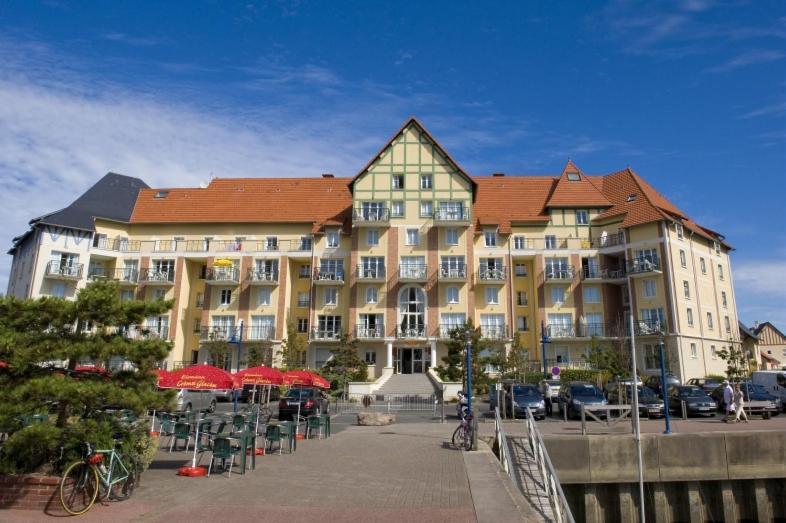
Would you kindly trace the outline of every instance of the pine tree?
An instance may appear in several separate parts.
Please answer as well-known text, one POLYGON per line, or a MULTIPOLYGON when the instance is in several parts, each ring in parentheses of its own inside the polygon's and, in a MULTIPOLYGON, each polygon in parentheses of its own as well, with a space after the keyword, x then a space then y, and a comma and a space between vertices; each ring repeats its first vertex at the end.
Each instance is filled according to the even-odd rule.
POLYGON ((350 338, 348 334, 342 333, 337 346, 331 350, 332 356, 328 362, 322 367, 322 375, 331 382, 331 387, 335 390, 344 390, 346 386, 349 382, 367 381, 367 364, 364 359, 359 356, 357 350, 357 340, 350 338))
POLYGON ((297 331, 293 323, 289 322, 287 325, 287 336, 282 345, 282 359, 283 367, 287 370, 295 370, 305 367, 305 355, 307 350, 307 346, 306 342, 303 338, 297 331))
POLYGON ((448 353, 441 360, 446 364, 438 366, 436 370, 441 379, 449 381, 462 381, 466 379, 466 346, 468 339, 471 344, 472 356, 472 378, 473 390, 478 391, 484 390, 488 384, 489 379, 485 369, 488 364, 495 364, 494 348, 481 334, 481 329, 474 326, 472 320, 467 320, 465 324, 452 329, 449 333, 449 339, 447 343, 448 353))

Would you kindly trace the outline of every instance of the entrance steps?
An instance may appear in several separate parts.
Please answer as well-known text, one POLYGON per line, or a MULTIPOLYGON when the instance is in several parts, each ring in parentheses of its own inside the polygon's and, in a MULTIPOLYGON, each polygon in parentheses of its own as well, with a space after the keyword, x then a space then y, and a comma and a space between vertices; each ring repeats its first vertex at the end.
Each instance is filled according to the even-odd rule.
POLYGON ((375 394, 394 395, 418 395, 429 396, 435 393, 435 389, 429 377, 425 374, 395 374, 390 377, 383 386, 376 391, 375 394))

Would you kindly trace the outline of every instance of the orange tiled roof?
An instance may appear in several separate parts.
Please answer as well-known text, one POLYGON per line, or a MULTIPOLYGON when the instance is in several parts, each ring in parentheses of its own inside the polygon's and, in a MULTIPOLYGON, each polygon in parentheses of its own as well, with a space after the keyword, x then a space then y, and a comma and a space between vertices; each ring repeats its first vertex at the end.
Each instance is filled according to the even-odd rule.
POLYGON ((130 219, 131 223, 311 223, 316 230, 325 225, 347 225, 351 217, 352 198, 348 186, 348 178, 323 178, 237 178, 215 179, 205 188, 144 189, 140 191, 130 219), (154 196, 159 192, 166 192, 166 196, 160 199, 154 196))
POLYGON ((581 207, 607 207, 612 206, 610 202, 590 179, 569 159, 566 165, 558 179, 553 191, 546 205, 548 207, 568 207, 572 208, 581 207), (579 174, 579 180, 568 180, 568 174, 579 174))
POLYGON ((511 223, 522 222, 547 222, 550 218, 545 212, 545 203, 548 199, 556 182, 555 178, 550 176, 493 176, 473 178, 477 185, 475 203, 473 207, 474 218, 479 225, 498 225, 501 233, 506 234, 510 232, 511 223))

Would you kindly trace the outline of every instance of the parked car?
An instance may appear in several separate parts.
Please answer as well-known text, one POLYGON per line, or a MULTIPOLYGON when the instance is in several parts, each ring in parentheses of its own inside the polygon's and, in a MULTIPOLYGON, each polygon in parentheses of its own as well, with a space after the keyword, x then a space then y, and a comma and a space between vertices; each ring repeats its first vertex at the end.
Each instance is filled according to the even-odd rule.
POLYGON ((232 401, 232 397, 233 389, 221 389, 213 391, 215 396, 216 400, 221 401, 232 401))
POLYGON ((290 388, 286 395, 279 400, 279 412, 278 416, 279 420, 291 420, 298 415, 298 409, 301 416, 306 417, 312 415, 317 415, 329 412, 329 402, 326 396, 320 389, 312 387, 290 388))
MULTIPOLYGON (((664 401, 660 398, 649 388, 640 386, 638 389, 639 410, 640 416, 651 417, 660 417, 664 415, 664 401)), ((608 390, 608 400, 609 404, 632 404, 632 387, 629 382, 625 387, 625 398, 620 402, 620 393, 621 389, 619 387, 608 390)))
POLYGON ((559 396, 559 402, 561 409, 566 409, 568 418, 580 417, 581 406, 585 404, 585 409, 591 411, 593 406, 606 405, 607 401, 600 389, 593 384, 588 382, 573 381, 563 384, 560 389, 559 396))
POLYGON ((510 390, 505 399, 507 408, 507 412, 515 416, 526 417, 526 408, 530 408, 532 414, 535 419, 545 419, 546 413, 545 401, 543 396, 535 385, 531 384, 516 384, 510 387, 510 390))
MULTIPOLYGON (((782 403, 781 399, 769 393, 763 386, 749 382, 740 383, 740 388, 743 394, 743 399, 749 407, 748 411, 755 414, 770 416, 776 416, 782 411, 782 403)), ((719 412, 725 413, 724 390, 724 386, 720 385, 713 390, 710 394, 714 401, 719 412)))
POLYGON ((217 401, 213 391, 185 389, 179 389, 176 395, 176 410, 181 411, 206 411, 210 413, 215 411, 217 401))
POLYGON ((669 388, 668 395, 668 399, 670 411, 679 414, 682 412, 682 402, 685 402, 686 412, 688 416, 694 415, 703 416, 714 416, 717 409, 715 402, 701 387, 688 385, 676 385, 669 388))
POLYGON ((539 388, 541 393, 544 397, 547 415, 551 415, 553 411, 553 404, 558 403, 559 391, 561 385, 561 381, 557 379, 544 379, 539 382, 539 388))
MULTIPOLYGON (((490 388, 488 397, 489 401, 489 410, 493 412, 497 406, 497 397, 498 393, 497 389, 497 385, 499 385, 501 389, 499 392, 500 397, 504 398, 509 392, 511 387, 515 385, 521 385, 521 383, 513 379, 504 379, 490 388)), ((504 403, 499 405, 501 412, 503 407, 504 403)))
POLYGON ((751 375, 751 381, 753 384, 760 385, 769 393, 781 399, 781 404, 783 408, 786 408, 786 371, 767 370, 763 371, 754 371, 751 375))
MULTIPOLYGON (((643 385, 653 390, 659 397, 664 398, 661 386, 661 378, 660 373, 656 375, 652 375, 646 378, 643 385)), ((681 385, 680 381, 673 375, 667 373, 666 378, 667 390, 673 386, 681 385)))
POLYGON ((692 378, 687 381, 686 385, 698 386, 704 389, 705 392, 710 393, 723 383, 715 378, 692 378))
MULTIPOLYGON (((247 384, 240 390, 238 400, 246 403, 250 402, 253 394, 254 385, 249 385, 247 384)), ((260 402, 267 393, 264 386, 257 386, 255 401, 260 402)), ((280 398, 280 392, 278 387, 271 387, 270 392, 270 401, 278 401, 280 398)))

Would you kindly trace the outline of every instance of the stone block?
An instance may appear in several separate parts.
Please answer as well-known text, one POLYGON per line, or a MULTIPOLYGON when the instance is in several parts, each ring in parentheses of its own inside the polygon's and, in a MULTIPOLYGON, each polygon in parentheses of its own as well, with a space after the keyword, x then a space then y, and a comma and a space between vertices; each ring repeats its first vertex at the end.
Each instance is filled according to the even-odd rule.
POLYGON ((543 440, 550 459, 561 483, 587 483, 591 481, 590 466, 589 437, 585 437, 550 435, 544 435, 543 440))
POLYGON ((726 450, 728 462, 728 474, 730 479, 782 478, 786 477, 786 433, 773 431, 764 431, 760 432, 729 432, 725 434, 726 440, 726 450))
POLYGON ((660 474, 660 481, 723 480, 728 479, 726 453, 725 433, 695 433, 693 434, 674 434, 658 437, 660 474))
POLYGON ((357 414, 357 424, 363 426, 384 426, 394 424, 396 417, 392 414, 388 414, 373 412, 363 412, 357 414))
MULTIPOLYGON (((635 439, 633 435, 609 435, 607 436, 595 436, 589 437, 590 466, 590 475, 592 483, 603 483, 638 482, 638 465, 635 439)), ((651 482, 660 480, 657 435, 645 434, 641 436, 642 457, 644 481, 651 482)))

